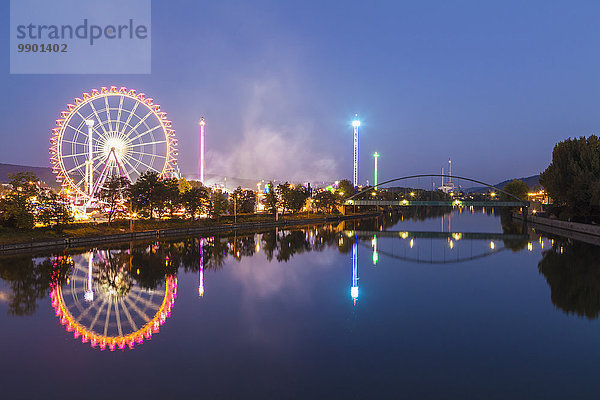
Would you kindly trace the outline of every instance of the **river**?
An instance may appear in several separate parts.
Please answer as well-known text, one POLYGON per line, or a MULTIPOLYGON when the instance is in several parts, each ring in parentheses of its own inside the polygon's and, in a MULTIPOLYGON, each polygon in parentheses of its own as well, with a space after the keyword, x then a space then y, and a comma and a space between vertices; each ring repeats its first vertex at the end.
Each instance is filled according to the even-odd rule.
POLYGON ((434 210, 295 230, 269 230, 258 233, 146 243, 133 243, 59 253, 0 257, 0 384, 3 399, 137 398, 279 399, 296 398, 385 399, 531 399, 597 399, 600 389, 595 366, 600 357, 600 247, 535 232, 485 209, 442 212, 434 210))

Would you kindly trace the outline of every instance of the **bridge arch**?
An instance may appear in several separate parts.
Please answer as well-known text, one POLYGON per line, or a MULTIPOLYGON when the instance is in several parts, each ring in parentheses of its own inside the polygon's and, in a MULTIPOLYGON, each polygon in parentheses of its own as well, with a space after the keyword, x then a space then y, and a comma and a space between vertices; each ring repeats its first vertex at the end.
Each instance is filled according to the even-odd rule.
MULTIPOLYGON (((415 175, 405 176, 388 180, 377 184, 378 187, 384 185, 394 182, 403 180, 419 178, 434 177, 453 178, 457 179, 464 180, 482 185, 507 195, 523 205, 523 207, 529 207, 529 202, 499 188, 485 182, 470 178, 459 176, 454 175, 438 174, 417 174, 415 175)), ((368 187, 347 198, 345 201, 352 200, 361 194, 371 192, 375 187, 368 187)))

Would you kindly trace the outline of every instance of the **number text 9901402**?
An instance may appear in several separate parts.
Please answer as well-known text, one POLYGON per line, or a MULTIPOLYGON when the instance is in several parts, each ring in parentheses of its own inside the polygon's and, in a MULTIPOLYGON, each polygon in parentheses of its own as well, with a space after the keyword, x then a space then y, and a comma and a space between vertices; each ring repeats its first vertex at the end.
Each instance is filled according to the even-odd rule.
POLYGON ((67 44, 42 44, 20 43, 16 46, 19 53, 23 52, 26 53, 32 52, 33 53, 63 53, 67 52, 67 44))

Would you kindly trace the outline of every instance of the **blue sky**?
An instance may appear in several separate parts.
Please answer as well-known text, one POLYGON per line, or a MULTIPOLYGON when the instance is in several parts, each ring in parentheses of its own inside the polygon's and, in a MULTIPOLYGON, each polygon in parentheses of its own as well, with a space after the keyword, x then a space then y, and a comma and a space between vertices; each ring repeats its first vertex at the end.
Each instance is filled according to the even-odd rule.
POLYGON ((0 20, 6 28, 1 40, 4 67, 0 79, 5 97, 0 113, 3 123, 0 162, 48 166, 48 140, 56 118, 68 102, 85 91, 102 86, 127 86, 147 93, 159 103, 172 120, 180 143, 179 160, 182 173, 196 172, 198 150, 197 123, 202 115, 207 119, 208 173, 249 178, 318 179, 352 178, 352 134, 350 121, 355 111, 362 117, 360 181, 373 178, 372 152, 380 152, 380 180, 416 173, 437 173, 451 155, 455 173, 494 183, 507 178, 537 174, 549 164, 554 143, 565 138, 599 133, 600 121, 600 42, 597 22, 600 15, 600 3, 591 1, 397 1, 369 3, 356 1, 267 1, 245 2, 152 1, 152 73, 148 75, 9 75, 8 45, 9 1, 4 1, 0 20))

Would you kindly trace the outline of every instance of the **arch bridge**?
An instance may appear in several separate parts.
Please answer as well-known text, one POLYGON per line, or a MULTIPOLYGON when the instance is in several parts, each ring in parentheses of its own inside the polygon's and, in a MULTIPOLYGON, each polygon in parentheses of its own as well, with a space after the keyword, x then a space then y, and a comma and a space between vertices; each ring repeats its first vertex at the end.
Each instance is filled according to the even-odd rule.
POLYGON ((375 194, 377 189, 373 187, 369 187, 360 191, 346 199, 343 204, 345 212, 346 206, 375 206, 398 207, 454 207, 458 206, 489 207, 498 207, 521 208, 524 214, 529 206, 529 202, 490 184, 475 179, 453 175, 435 174, 417 174, 396 178, 379 183, 377 187, 399 181, 411 179, 426 178, 445 178, 463 180, 481 185, 503 194, 509 197, 511 201, 491 200, 471 200, 458 198, 449 200, 390 200, 370 199, 360 198, 366 194, 375 194))

